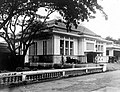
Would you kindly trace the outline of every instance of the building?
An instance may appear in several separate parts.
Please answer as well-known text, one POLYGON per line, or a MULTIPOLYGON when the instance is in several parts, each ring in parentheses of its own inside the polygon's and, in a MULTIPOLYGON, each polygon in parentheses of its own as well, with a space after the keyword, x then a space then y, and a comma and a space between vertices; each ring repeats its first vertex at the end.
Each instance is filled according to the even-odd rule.
MULTIPOLYGON (((66 60, 68 56, 69 57, 72 59, 78 60, 79 63, 91 63, 95 62, 95 58, 96 56, 105 57, 106 55, 106 46, 107 40, 104 39, 100 36, 83 26, 78 26, 77 30, 76 28, 75 30, 74 25, 71 29, 71 31, 67 32, 65 24, 58 22, 57 22, 54 20, 48 22, 48 26, 41 34, 37 34, 36 37, 36 39, 34 39, 34 44, 30 47, 26 56, 26 61, 31 62, 39 62, 58 63, 62 63, 62 59, 63 59, 65 63, 66 60)), ((102 61, 104 61, 103 59, 102 61)))
POLYGON ((116 44, 112 41, 109 41, 109 43, 107 43, 106 48, 106 55, 109 56, 109 62, 113 62, 120 61, 120 44, 116 44))

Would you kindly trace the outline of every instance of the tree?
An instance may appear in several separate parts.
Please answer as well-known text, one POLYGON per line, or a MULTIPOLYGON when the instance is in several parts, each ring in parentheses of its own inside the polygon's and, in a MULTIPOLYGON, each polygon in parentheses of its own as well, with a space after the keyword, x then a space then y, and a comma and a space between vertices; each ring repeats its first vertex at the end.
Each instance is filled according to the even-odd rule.
POLYGON ((118 38, 117 43, 120 44, 120 38, 118 38))
MULTIPOLYGON (((18 39, 17 32, 18 28, 17 27, 21 28, 20 32, 24 34, 30 25, 33 21, 34 19, 38 17, 36 14, 36 12, 39 7, 38 3, 35 3, 31 1, 25 0, 2 0, 0 4, 0 26, 1 32, 0 36, 7 42, 9 50, 10 50, 11 54, 12 61, 10 58, 11 64, 11 68, 15 68, 16 66, 20 64, 19 62, 24 61, 24 58, 26 50, 21 54, 22 53, 18 52, 19 48, 23 47, 25 42, 24 40, 26 39, 22 40, 21 39, 25 36, 21 35, 20 43, 21 42, 18 47, 17 45, 16 47, 16 40, 18 39), (22 57, 18 58, 18 56, 21 56, 19 55, 23 55, 22 57)), ((21 63, 22 64, 23 64, 25 63, 21 63)))
POLYGON ((111 37, 109 36, 104 39, 111 41, 113 41, 115 40, 111 37))
POLYGON ((120 44, 120 38, 116 39, 113 39, 113 38, 109 36, 105 38, 107 40, 115 42, 113 43, 116 44, 120 44))
POLYGON ((109 36, 105 38, 107 40, 115 42, 113 43, 116 44, 120 44, 120 38, 116 39, 113 39, 113 38, 109 36))
POLYGON ((79 20, 83 21, 85 20, 89 20, 92 16, 92 18, 95 16, 93 16, 96 12, 97 9, 101 11, 105 17, 106 19, 107 17, 107 16, 103 10, 103 9, 97 2, 97 0, 2 0, 0 4, 0 26, 1 32, 0 36, 7 42, 9 50, 11 51, 11 53, 14 63, 13 61, 13 65, 16 61, 17 63, 22 61, 23 63, 27 51, 29 47, 33 42, 34 37, 38 32, 41 33, 41 29, 42 29, 45 27, 47 18, 48 18, 50 14, 51 14, 55 11, 58 11, 63 18, 65 25, 66 23, 67 30, 70 30, 72 23, 77 29, 78 22, 79 20), (48 13, 46 16, 43 16, 39 15, 36 13, 38 8, 42 8, 43 6, 48 13), (22 57, 21 59, 15 58, 20 55, 22 55, 22 57), (18 35, 17 32, 19 26, 20 32, 18 35), (45 20, 43 21, 39 20, 41 19, 45 20))

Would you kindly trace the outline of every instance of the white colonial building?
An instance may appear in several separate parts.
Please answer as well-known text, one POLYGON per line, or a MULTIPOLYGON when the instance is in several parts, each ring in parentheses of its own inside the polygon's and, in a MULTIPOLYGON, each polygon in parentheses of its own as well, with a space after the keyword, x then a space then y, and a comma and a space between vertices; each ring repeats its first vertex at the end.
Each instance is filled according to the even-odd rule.
POLYGON ((96 56, 100 56, 102 57, 106 56, 106 45, 107 41, 100 36, 96 34, 90 30, 83 26, 78 26, 77 30, 76 28, 75 30, 74 25, 71 30, 72 31, 67 32, 66 27, 63 23, 56 22, 55 20, 51 20, 53 21, 49 21, 48 26, 42 33, 37 35, 36 38, 35 40, 34 38, 34 43, 29 49, 27 56, 26 55, 27 59, 26 60, 31 62, 31 61, 34 57, 34 61, 37 62, 42 62, 57 63, 61 63, 62 55, 64 59, 64 63, 66 61, 66 57, 70 57, 71 58, 76 59, 80 62, 90 63, 95 62, 95 58, 96 56))
POLYGON ((115 60, 120 62, 120 44, 116 44, 112 41, 109 41, 109 43, 107 43, 106 48, 106 55, 109 56, 109 62, 114 62, 115 60))

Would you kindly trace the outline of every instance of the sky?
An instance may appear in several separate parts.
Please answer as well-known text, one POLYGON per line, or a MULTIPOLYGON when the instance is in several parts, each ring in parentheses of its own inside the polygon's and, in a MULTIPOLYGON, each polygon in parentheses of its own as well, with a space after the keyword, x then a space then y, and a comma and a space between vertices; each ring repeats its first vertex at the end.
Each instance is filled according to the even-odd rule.
MULTIPOLYGON (((90 19, 88 22, 86 21, 80 24, 86 27, 97 34, 104 38, 108 36, 113 37, 111 38, 116 39, 120 38, 120 22, 119 24, 120 20, 120 0, 97 0, 100 2, 98 2, 103 8, 105 12, 108 16, 108 20, 105 20, 104 16, 98 11, 96 14, 96 18, 94 19, 90 19)), ((57 18, 59 16, 55 13, 51 15, 51 19, 57 18)), ((43 14, 45 14, 44 12, 43 14)))
POLYGON ((82 23, 82 24, 91 30, 99 35, 100 35, 104 38, 108 36, 112 37, 112 38, 116 39, 120 38, 120 0, 98 0, 100 1, 99 3, 103 8, 105 12, 108 16, 108 20, 105 20, 105 19, 102 14, 101 15, 99 11, 96 15, 96 18, 94 19, 90 19, 89 22, 86 22, 82 23))

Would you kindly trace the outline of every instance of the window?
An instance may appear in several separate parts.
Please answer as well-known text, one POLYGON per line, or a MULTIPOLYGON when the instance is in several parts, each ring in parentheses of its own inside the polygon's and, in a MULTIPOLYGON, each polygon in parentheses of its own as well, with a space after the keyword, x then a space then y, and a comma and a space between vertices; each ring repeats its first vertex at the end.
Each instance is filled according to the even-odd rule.
POLYGON ((37 55, 37 42, 35 42, 30 46, 29 53, 31 55, 37 55))
POLYGON ((96 47, 97 51, 103 51, 103 45, 97 45, 96 47))
POLYGON ((87 50, 94 50, 94 43, 91 43, 87 42, 86 46, 87 44, 87 50))
POLYGON ((96 44, 95 48, 96 46, 96 50, 98 46, 96 44))
POLYGON ((60 55, 64 55, 64 40, 60 40, 60 55))
POLYGON ((60 55, 73 55, 73 40, 72 40, 69 38, 65 39, 61 39, 60 42, 60 55))
POLYGON ((65 55, 69 55, 69 41, 65 41, 65 55))
POLYGON ((47 55, 47 41, 43 41, 43 55, 47 55))
POLYGON ((98 45, 98 51, 100 51, 100 45, 98 45))
POLYGON ((101 51, 103 51, 103 45, 101 45, 101 51))
POLYGON ((109 50, 106 50, 106 55, 109 55, 109 50))
POLYGON ((73 43, 74 42, 70 41, 70 55, 73 55, 73 43))

